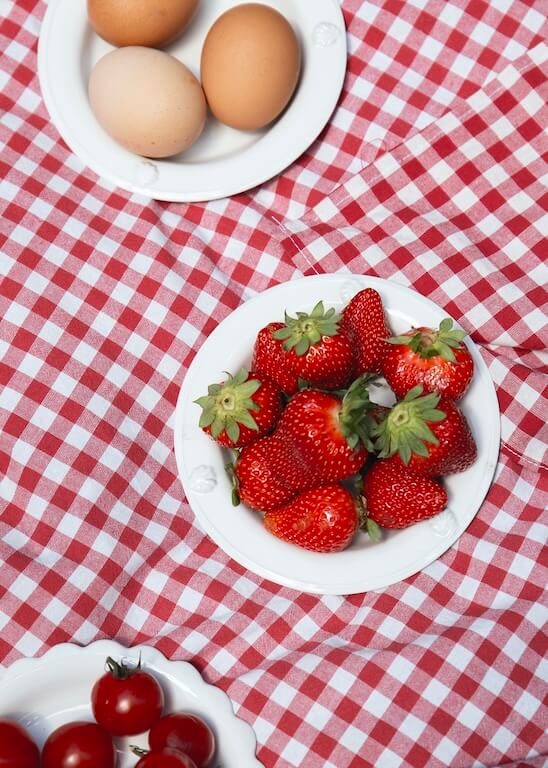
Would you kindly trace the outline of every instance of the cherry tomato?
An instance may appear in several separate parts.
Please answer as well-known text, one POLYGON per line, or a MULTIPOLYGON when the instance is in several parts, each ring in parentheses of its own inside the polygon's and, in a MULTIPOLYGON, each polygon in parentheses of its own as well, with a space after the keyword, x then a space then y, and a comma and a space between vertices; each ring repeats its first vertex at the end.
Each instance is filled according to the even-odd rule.
POLYGON ((92 690, 91 699, 93 714, 97 722, 111 734, 117 736, 135 735, 147 731, 161 715, 164 705, 164 693, 158 681, 150 674, 144 671, 140 667, 130 668, 108 657, 106 662, 109 671, 96 682, 92 690))
POLYGON ((134 768, 198 768, 193 760, 183 752, 177 749, 168 747, 157 751, 153 751, 149 752, 140 759, 134 768))
POLYGON ((39 768, 40 764, 40 754, 38 748, 24 727, 17 722, 5 719, 0 719, 0 768, 39 768))
POLYGON ((116 762, 116 751, 111 736, 98 724, 91 722, 85 722, 75 721, 62 726, 53 731, 45 742, 42 753, 42 768, 115 768, 116 762))
POLYGON ((159 719, 151 728, 148 739, 151 750, 157 750, 166 747, 174 747, 188 754, 196 764, 197 768, 206 768, 212 760, 215 750, 215 739, 212 731, 208 725, 198 716, 186 713, 176 713, 167 715, 159 719))

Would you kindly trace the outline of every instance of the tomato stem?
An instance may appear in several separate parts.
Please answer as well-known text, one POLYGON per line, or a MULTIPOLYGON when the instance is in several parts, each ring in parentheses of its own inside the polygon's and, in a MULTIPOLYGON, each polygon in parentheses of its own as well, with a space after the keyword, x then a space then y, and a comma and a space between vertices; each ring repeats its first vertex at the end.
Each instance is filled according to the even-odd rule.
POLYGON ((139 660, 136 667, 128 667, 123 661, 119 662, 109 656, 106 660, 106 666, 114 678, 118 680, 123 680, 127 679, 141 668, 141 658, 139 655, 139 660))

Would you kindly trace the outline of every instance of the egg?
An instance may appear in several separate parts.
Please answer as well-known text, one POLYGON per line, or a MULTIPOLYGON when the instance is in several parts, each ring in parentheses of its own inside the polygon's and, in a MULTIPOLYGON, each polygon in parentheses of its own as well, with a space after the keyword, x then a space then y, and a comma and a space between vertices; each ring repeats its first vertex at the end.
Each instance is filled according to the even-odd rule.
POLYGON ((115 46, 127 46, 131 45, 161 47, 167 44, 179 35, 191 20, 198 4, 198 0, 87 0, 87 8, 88 20, 97 34, 115 46))
POLYGON ((199 137, 205 124, 207 109, 204 95, 198 80, 183 63, 166 53, 152 48, 131 46, 117 49, 105 55, 93 68, 89 81, 88 92, 91 108, 99 123, 114 140, 132 152, 152 158, 168 157, 183 151, 192 145, 199 137))
POLYGON ((263 128, 277 118, 287 105, 296 87, 300 73, 301 55, 299 43, 293 28, 284 16, 272 7, 257 3, 244 3, 236 6, 221 15, 208 31, 201 53, 201 81, 211 112, 222 123, 237 129, 252 130, 263 128))

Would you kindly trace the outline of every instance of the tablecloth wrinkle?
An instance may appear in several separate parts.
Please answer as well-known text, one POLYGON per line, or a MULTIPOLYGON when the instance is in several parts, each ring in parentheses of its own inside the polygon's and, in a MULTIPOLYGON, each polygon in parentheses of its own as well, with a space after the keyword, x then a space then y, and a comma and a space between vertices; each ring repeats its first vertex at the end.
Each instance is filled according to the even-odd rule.
POLYGON ((548 347, 548 326, 546 322, 548 271, 546 260, 548 248, 547 138, 548 46, 540 44, 471 97, 461 113, 450 113, 380 158, 336 190, 300 220, 284 224, 294 235, 296 264, 306 273, 343 271, 372 274, 410 284, 442 305, 459 321, 477 343, 490 345, 484 355, 497 386, 503 415, 503 445, 527 462, 546 468, 548 436, 544 415, 547 411, 544 365, 513 363, 506 349, 513 346, 542 355, 548 347), (492 170, 492 157, 500 155, 496 170, 492 170), (506 417, 506 407, 514 410, 512 419, 506 417))
MULTIPOLYGON (((22 656, 39 656, 59 641, 86 644, 101 638, 152 645, 173 659, 187 659, 231 697, 236 713, 255 728, 258 757, 267 768, 537 768, 548 764, 546 633, 548 461, 546 362, 548 46, 545 2, 535 0, 342 0, 349 55, 343 92, 330 121, 310 148, 282 174, 251 191, 208 203, 166 203, 130 194, 99 178, 65 147, 43 104, 37 74, 37 41, 47 4, 42 0, 0 1, 0 664, 4 668, 22 656), (377 593, 336 596, 307 595, 260 578, 228 557, 200 528, 184 495, 173 454, 174 410, 181 384, 198 348, 232 310, 267 288, 299 277, 327 272, 365 275, 390 279, 431 298, 471 333, 492 376, 501 410, 502 444, 493 483, 472 524, 444 555, 416 575, 377 593)), ((195 415, 189 412, 182 429, 194 428, 195 415)))

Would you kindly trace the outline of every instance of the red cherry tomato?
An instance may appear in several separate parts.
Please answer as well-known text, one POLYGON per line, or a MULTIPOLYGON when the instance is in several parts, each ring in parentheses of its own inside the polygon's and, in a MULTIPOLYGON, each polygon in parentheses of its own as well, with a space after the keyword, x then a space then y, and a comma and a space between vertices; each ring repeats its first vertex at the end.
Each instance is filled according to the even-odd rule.
POLYGON ((115 768, 116 762, 116 751, 111 736, 97 723, 76 721, 62 726, 51 733, 44 745, 42 752, 42 768, 115 768))
POLYGON ((17 722, 5 719, 0 719, 0 768, 39 768, 40 764, 40 754, 38 748, 24 727, 17 722))
POLYGON ((94 685, 91 696, 92 709, 95 720, 111 734, 117 736, 137 735, 148 730, 161 715, 164 705, 164 693, 158 681, 150 674, 144 671, 140 667, 130 668, 113 660, 110 656, 106 662, 109 669, 94 685))
POLYGON ((198 716, 186 713, 176 713, 167 715, 159 719, 151 728, 148 739, 151 750, 158 750, 164 747, 171 747, 181 750, 190 756, 196 764, 197 768, 207 768, 213 757, 215 750, 215 739, 212 731, 208 725, 198 716))
POLYGON ((177 749, 171 748, 165 748, 158 751, 152 751, 143 756, 136 765, 135 768, 197 768, 193 760, 183 752, 177 749))

